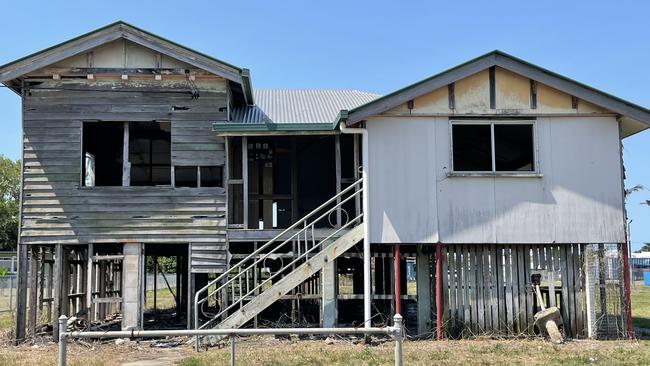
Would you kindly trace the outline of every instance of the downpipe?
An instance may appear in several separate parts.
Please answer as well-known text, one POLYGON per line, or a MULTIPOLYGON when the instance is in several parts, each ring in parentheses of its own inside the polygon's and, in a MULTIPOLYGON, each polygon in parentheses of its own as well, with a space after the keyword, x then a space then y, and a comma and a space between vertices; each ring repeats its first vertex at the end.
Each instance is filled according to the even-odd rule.
POLYGON ((369 183, 368 170, 369 166, 368 139, 368 131, 364 128, 351 128, 347 127, 345 122, 341 122, 339 126, 342 134, 360 134, 362 137, 362 161, 361 172, 363 180, 362 195, 363 223, 364 236, 363 251, 364 288, 364 325, 367 329, 371 327, 371 303, 372 299, 371 288, 371 265, 370 260, 371 256, 370 249, 370 234, 369 225, 370 221, 369 208, 369 183))

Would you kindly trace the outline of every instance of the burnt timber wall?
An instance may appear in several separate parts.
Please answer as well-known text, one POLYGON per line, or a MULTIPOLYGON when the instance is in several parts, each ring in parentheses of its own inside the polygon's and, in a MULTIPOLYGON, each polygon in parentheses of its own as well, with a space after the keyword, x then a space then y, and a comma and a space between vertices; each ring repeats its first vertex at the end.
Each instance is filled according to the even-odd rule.
POLYGON ((82 161, 81 157, 82 121, 170 121, 172 125, 172 165, 225 165, 224 140, 210 134, 211 122, 227 118, 227 91, 224 79, 216 78, 208 81, 195 81, 200 95, 198 99, 192 99, 188 82, 183 80, 155 81, 96 81, 79 79, 47 80, 29 80, 23 93, 23 146, 24 154, 20 244, 75 244, 125 242, 160 243, 200 243, 225 252, 225 190, 220 188, 122 187, 80 187, 82 161))

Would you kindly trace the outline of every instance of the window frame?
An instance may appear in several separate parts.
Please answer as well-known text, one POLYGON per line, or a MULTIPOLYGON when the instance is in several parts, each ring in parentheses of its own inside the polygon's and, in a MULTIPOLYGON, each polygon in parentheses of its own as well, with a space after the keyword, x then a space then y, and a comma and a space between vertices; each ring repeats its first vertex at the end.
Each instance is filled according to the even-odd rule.
POLYGON ((128 123, 129 135, 128 149, 124 149, 126 153, 128 151, 129 156, 127 160, 129 172, 129 186, 136 187, 172 187, 173 183, 170 181, 175 178, 172 173, 173 160, 172 133, 172 121, 166 120, 154 120, 150 121, 124 121, 127 125, 128 123), (169 145, 170 149, 169 156, 170 161, 169 164, 170 184, 153 184, 153 167, 167 167, 167 164, 153 163, 153 140, 149 137, 149 163, 132 163, 130 159, 131 143, 131 126, 136 123, 168 123, 170 130, 169 132, 170 136, 169 145), (131 175, 133 166, 149 167, 149 184, 145 185, 133 185, 131 175))
POLYGON ((466 119, 449 119, 449 136, 450 140, 449 159, 450 172, 447 173, 447 176, 486 176, 490 177, 499 176, 526 177, 542 177, 539 160, 537 122, 535 119, 520 119, 514 120, 484 119, 480 120, 466 119), (494 125, 531 125, 533 137, 533 158, 534 170, 530 171, 500 171, 496 170, 496 155, 494 125), (491 155, 491 170, 481 171, 475 171, 455 170, 454 165, 453 125, 490 125, 491 155))

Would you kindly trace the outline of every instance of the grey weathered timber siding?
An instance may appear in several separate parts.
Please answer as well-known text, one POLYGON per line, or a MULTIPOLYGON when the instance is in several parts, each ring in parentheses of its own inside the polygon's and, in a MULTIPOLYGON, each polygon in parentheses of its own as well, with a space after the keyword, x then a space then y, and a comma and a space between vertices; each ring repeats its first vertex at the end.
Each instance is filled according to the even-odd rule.
POLYGON ((82 121, 148 121, 155 120, 172 121, 172 164, 197 165, 224 165, 223 140, 210 134, 211 121, 226 118, 226 101, 225 82, 220 78, 209 82, 197 83, 200 94, 199 99, 191 99, 189 84, 182 81, 154 82, 130 81, 118 82, 75 80, 45 80, 40 84, 31 86, 24 96, 24 176, 21 243, 28 244, 132 242, 155 243, 212 243, 214 249, 225 249, 225 190, 220 188, 122 187, 80 187, 81 175, 82 121))

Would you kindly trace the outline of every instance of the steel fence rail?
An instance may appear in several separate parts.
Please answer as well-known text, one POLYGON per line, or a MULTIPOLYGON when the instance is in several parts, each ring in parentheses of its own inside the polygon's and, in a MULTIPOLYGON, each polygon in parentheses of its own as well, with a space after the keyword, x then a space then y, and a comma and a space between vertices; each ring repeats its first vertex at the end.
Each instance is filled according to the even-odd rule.
POLYGON ((393 335, 395 341, 394 357, 396 366, 402 366, 402 348, 404 335, 403 330, 403 320, 401 315, 397 314, 394 317, 394 325, 382 328, 374 327, 346 328, 268 328, 246 329, 202 329, 180 330, 139 330, 117 331, 91 331, 87 332, 81 331, 66 331, 68 318, 63 315, 59 318, 59 335, 58 366, 65 366, 67 361, 67 339, 72 338, 159 338, 171 336, 185 336, 189 337, 200 336, 225 336, 230 338, 231 345, 230 350, 230 365, 235 366, 235 336, 260 335, 318 334, 323 335, 360 334, 368 335, 377 334, 393 335))

